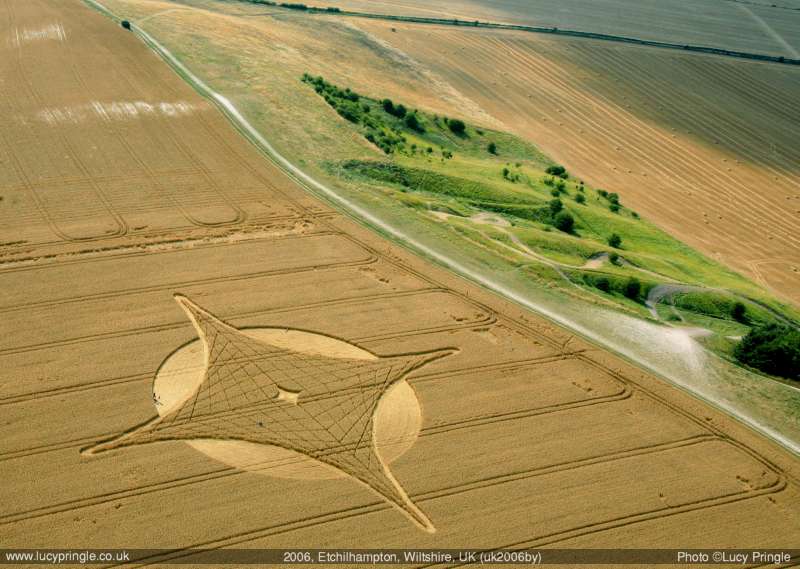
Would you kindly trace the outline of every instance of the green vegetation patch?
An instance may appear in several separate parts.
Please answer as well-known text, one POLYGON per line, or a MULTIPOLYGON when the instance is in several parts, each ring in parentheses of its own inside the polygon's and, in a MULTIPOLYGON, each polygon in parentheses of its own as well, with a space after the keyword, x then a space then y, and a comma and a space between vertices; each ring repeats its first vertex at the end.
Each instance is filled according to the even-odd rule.
POLYGON ((424 112, 390 99, 375 99, 328 82, 324 78, 304 74, 302 78, 343 120, 348 121, 376 151, 375 159, 344 160, 324 163, 329 172, 353 183, 353 187, 418 211, 441 212, 455 217, 438 217, 470 246, 497 255, 499 262, 515 265, 537 281, 559 286, 566 292, 612 303, 619 308, 646 317, 651 315, 645 304, 649 290, 662 283, 682 283, 709 288, 705 291, 674 294, 662 301, 673 306, 655 308, 663 321, 678 325, 700 326, 714 332, 707 344, 722 355, 732 358, 736 336, 748 334, 750 330, 783 321, 778 312, 795 315, 750 281, 711 260, 647 222, 625 206, 619 193, 590 187, 542 154, 535 146, 509 134, 472 125, 462 120, 424 112), (486 213, 498 215, 500 220, 487 218, 486 213))
POLYGON ((770 374, 795 380, 800 380, 800 331, 794 328, 773 323, 763 326, 753 328, 734 349, 734 355, 741 363, 770 374))

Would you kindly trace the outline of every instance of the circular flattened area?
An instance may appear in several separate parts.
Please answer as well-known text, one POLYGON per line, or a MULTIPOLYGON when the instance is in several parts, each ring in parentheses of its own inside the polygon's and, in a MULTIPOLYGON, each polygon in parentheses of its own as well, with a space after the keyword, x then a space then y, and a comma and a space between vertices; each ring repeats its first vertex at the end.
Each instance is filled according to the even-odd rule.
MULTIPOLYGON (((339 470, 297 452, 274 446, 240 441, 203 439, 187 441, 190 446, 216 460, 234 467, 276 477, 302 479, 329 479, 344 476, 339 470)), ((410 449, 420 432, 422 419, 420 406, 413 388, 403 379, 391 387, 379 402, 374 423, 374 435, 378 452, 384 462, 391 463, 410 449)), ((164 416, 176 409, 194 394, 203 380, 206 366, 203 343, 198 339, 174 351, 163 363, 156 374, 153 390, 158 414, 164 416)), ((255 328, 240 330, 243 334, 270 345, 299 352, 337 358, 372 360, 377 358, 373 354, 346 342, 318 334, 280 328, 255 328)))

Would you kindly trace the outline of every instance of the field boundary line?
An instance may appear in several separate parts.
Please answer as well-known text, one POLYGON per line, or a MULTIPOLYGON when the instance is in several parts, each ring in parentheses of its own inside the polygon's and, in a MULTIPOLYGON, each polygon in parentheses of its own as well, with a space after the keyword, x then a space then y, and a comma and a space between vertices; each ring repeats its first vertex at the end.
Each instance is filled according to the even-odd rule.
MULTIPOLYGON (((215 241, 203 243, 204 237, 200 236, 195 238, 160 241, 149 243, 141 243, 133 242, 127 245, 96 249, 40 255, 35 257, 23 258, 0 261, 0 277, 10 273, 49 269, 55 267, 95 262, 105 260, 173 253, 194 249, 231 246, 241 244, 242 242, 215 241), (192 243, 187 247, 177 247, 156 251, 141 251, 141 245, 155 247, 179 243, 192 243), (3 267, 11 264, 23 266, 3 267), (114 254, 120 250, 124 252, 114 254)), ((328 229, 309 233, 286 233, 278 235, 266 235, 243 240, 243 242, 274 241, 290 239, 300 239, 336 235, 350 240, 357 244, 362 245, 345 233, 328 229)), ((267 222, 291 221, 298 222, 304 221, 305 217, 284 217, 271 219, 267 222)), ((154 237, 169 235, 175 228, 154 234, 154 237)), ((43 246, 60 243, 59 241, 41 244, 28 244, 28 246, 43 246)), ((240 229, 258 227, 258 225, 240 227, 240 229)), ((204 229, 214 229, 208 226, 204 229)))

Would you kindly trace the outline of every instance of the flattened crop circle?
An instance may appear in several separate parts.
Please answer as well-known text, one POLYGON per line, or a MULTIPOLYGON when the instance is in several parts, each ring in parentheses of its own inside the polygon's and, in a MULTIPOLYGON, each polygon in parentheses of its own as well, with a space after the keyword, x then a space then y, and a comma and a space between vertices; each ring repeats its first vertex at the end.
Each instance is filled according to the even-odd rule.
MULTIPOLYGON (((237 468, 275 477, 299 479, 330 479, 346 476, 338 470, 297 452, 279 447, 242 441, 199 439, 187 441, 189 445, 213 459, 237 468)), ((422 420, 420 404, 412 387, 404 379, 391 387, 378 404, 374 424, 374 436, 379 455, 386 464, 391 463, 410 449, 420 432, 422 420)), ((202 342, 198 339, 173 352, 161 365, 156 375, 153 390, 157 412, 162 417, 176 409, 194 394, 202 382, 205 371, 205 356, 202 342)), ((264 343, 304 353, 340 358, 371 360, 377 358, 372 353, 345 342, 319 334, 281 328, 254 328, 241 330, 243 334, 264 343)))

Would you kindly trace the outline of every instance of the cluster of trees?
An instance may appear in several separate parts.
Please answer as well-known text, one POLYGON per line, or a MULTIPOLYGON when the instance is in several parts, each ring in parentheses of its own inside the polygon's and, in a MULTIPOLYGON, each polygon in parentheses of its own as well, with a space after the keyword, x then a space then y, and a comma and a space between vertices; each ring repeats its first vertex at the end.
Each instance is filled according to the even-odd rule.
POLYGON ((552 175, 550 176, 555 176, 565 180, 569 178, 569 176, 566 170, 563 166, 557 165, 553 165, 546 168, 546 173, 552 175))
POLYGON ((551 221, 551 223, 556 229, 569 234, 574 233, 575 221, 572 215, 563 209, 563 204, 560 199, 556 198, 548 203, 551 221))
POLYGON ((246 0, 252 3, 257 4, 280 7, 290 9, 304 11, 309 11, 326 12, 337 13, 341 12, 341 9, 337 7, 330 7, 320 8, 311 6, 301 3, 281 3, 270 0, 246 0))
POLYGON ((752 328, 739 344, 734 348, 734 355, 741 363, 770 374, 800 381, 800 332, 795 328, 785 325, 771 323, 766 325, 752 328))
POLYGON ((553 188, 550 193, 554 196, 558 196, 559 194, 566 193, 566 184, 562 178, 557 180, 551 176, 547 177, 543 178, 542 182, 547 186, 553 188))
POLYGON ((382 100, 381 103, 383 110, 389 114, 401 119, 405 117, 407 110, 405 106, 401 104, 395 105, 393 101, 387 98, 382 100))
POLYGON ((608 293, 616 292, 623 295, 628 298, 637 302, 641 302, 646 291, 644 286, 637 278, 632 276, 625 279, 604 276, 600 276, 585 274, 583 277, 585 283, 603 292, 608 293))
POLYGON ((364 128, 364 137, 387 154, 392 154, 398 149, 404 147, 407 139, 396 123, 381 113, 380 109, 392 117, 400 119, 402 125, 409 129, 420 133, 425 132, 425 128, 415 109, 410 111, 401 104, 397 105, 389 99, 382 100, 379 106, 374 101, 362 96, 348 88, 343 89, 326 81, 322 76, 315 76, 305 73, 302 78, 303 81, 313 86, 316 92, 341 116, 350 122, 360 125, 364 128), (374 107, 379 112, 373 112, 374 107))
POLYGON ((445 123, 452 132, 458 136, 465 136, 466 132, 466 124, 462 120, 458 119, 452 119, 444 118, 445 123))
POLYGON ((599 189, 597 191, 600 196, 605 199, 609 202, 609 210, 615 213, 619 211, 622 206, 620 199, 618 194, 613 192, 608 192, 605 190, 599 189))

